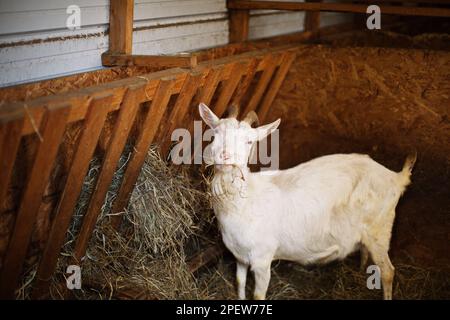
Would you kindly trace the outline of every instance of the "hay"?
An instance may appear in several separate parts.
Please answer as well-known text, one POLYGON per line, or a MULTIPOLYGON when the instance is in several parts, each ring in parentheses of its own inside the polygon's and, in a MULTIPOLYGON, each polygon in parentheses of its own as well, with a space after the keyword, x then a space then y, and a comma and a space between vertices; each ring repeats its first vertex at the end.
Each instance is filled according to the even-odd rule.
MULTIPOLYGON (((111 213, 111 206, 117 194, 129 157, 129 150, 125 151, 121 158, 111 186, 108 193, 87 251, 82 271, 83 278, 90 286, 97 287, 93 290, 74 291, 77 298, 88 299, 108 299, 113 297, 118 289, 133 288, 134 294, 140 297, 159 299, 192 298, 198 297, 198 289, 192 274, 188 270, 186 262, 187 255, 185 250, 188 240, 199 234, 204 223, 196 215, 201 212, 208 215, 208 199, 206 194, 200 191, 198 185, 194 185, 186 170, 168 167, 157 152, 154 146, 149 151, 131 198, 128 209, 123 213, 124 221, 119 232, 111 228, 109 217, 118 213, 111 213)), ((100 159, 94 158, 91 163, 77 207, 74 214, 74 218, 62 256, 69 256, 73 249, 74 236, 78 233, 83 215, 89 202, 100 168, 100 159)), ((58 273, 62 272, 67 259, 60 259, 60 269, 58 273)), ((56 299, 60 293, 56 292, 56 299)))
MULTIPOLYGON (((343 300, 363 300, 372 299, 381 300, 383 295, 382 290, 369 290, 366 285, 368 275, 359 270, 359 257, 354 256, 342 261, 329 264, 325 266, 306 268, 296 263, 284 261, 277 261, 272 264, 271 282, 268 291, 267 299, 274 300, 297 300, 320 299, 343 300)), ((450 299, 450 268, 444 269, 424 268, 394 261, 396 269, 393 291, 393 299, 450 299)), ((216 266, 203 274, 199 280, 204 288, 204 295, 214 299, 237 299, 234 283, 235 275, 235 265, 232 259, 222 259, 216 266)), ((247 287, 247 298, 251 298, 254 284, 253 277, 249 276, 247 287)))

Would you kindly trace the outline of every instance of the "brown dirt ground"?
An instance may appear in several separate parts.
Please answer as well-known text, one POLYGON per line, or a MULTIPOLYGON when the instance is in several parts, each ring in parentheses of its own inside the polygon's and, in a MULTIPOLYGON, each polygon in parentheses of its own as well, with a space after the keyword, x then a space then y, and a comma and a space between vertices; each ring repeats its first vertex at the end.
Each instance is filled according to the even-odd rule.
POLYGON ((392 255, 412 263, 434 266, 450 266, 450 124, 449 120, 450 90, 450 53, 443 51, 357 47, 350 48, 323 46, 319 45, 302 49, 290 70, 273 106, 268 121, 282 118, 280 134, 280 165, 286 168, 322 155, 334 153, 367 153, 379 162, 391 169, 399 171, 407 154, 415 148, 418 152, 418 160, 413 175, 413 183, 399 203, 392 241, 392 255))

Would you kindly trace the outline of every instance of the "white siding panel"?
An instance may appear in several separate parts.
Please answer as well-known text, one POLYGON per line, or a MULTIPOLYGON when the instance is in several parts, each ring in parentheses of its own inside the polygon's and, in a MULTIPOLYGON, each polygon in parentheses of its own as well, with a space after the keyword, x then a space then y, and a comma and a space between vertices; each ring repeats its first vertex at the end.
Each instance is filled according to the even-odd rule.
MULTIPOLYGON (((109 0, 0 0, 0 86, 10 85, 102 68, 100 55, 108 49, 108 37, 106 33, 109 20, 109 0), (65 28, 67 16, 66 7, 76 4, 81 8, 81 29, 72 31, 65 28)), ((228 42, 228 28, 226 0, 135 0, 135 13, 133 50, 134 54, 170 54, 223 45, 228 42)), ((267 10, 251 11, 249 38, 254 39, 301 31, 303 27, 304 13, 267 10)), ((325 14, 321 25, 327 25, 342 21, 342 15, 325 14)))
MULTIPOLYGON (((0 6, 0 34, 12 34, 33 31, 33 32, 45 30, 57 30, 66 29, 66 21, 69 15, 65 12, 67 7, 74 4, 79 6, 81 11, 81 23, 82 27, 98 25, 106 25, 109 21, 109 2, 96 0, 91 2, 85 1, 61 1, 61 3, 50 1, 47 5, 46 1, 27 1, 30 5, 29 9, 25 4, 24 0, 20 0, 18 8, 14 6, 15 1, 6 1, 11 5, 4 5, 0 6), (37 3, 45 3, 40 8, 37 3)), ((135 1, 135 21, 186 16, 222 12, 226 12, 225 2, 222 0, 184 0, 160 1, 135 1)))
POLYGON ((285 34, 301 31, 303 30, 305 12, 283 12, 281 13, 267 14, 251 16, 249 24, 249 39, 256 39, 263 38, 285 34))
POLYGON ((324 12, 321 15, 320 26, 323 27, 332 25, 336 24, 349 23, 353 20, 353 16, 352 14, 344 13, 324 12))
MULTIPOLYGON (((41 43, 31 45, 10 47, 0 49, 0 84, 10 85, 27 81, 31 81, 79 72, 101 68, 101 54, 108 49, 108 37, 103 34, 102 36, 80 38, 69 41, 63 40, 41 43), (54 52, 58 52, 57 56, 54 52)), ((222 45, 227 43, 228 39, 227 23, 224 19, 198 24, 173 25, 163 28, 156 28, 134 32, 134 40, 133 49, 135 54, 171 54, 183 51, 191 51, 196 49, 222 45)))

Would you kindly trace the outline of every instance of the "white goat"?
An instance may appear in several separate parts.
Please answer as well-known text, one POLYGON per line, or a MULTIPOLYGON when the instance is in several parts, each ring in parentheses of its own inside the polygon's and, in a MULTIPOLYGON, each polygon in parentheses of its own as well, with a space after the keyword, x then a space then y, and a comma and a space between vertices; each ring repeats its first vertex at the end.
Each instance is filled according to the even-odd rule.
POLYGON ((253 111, 240 123, 234 116, 220 120, 206 105, 200 103, 199 110, 201 117, 214 132, 214 139, 211 145, 211 159, 215 166, 215 173, 211 185, 214 202, 214 210, 218 220, 224 243, 237 259, 237 269, 236 273, 239 299, 245 299, 245 289, 248 266, 255 274, 254 299, 265 299, 270 277, 271 262, 276 259, 295 261, 304 264, 321 264, 345 257, 356 250, 361 250, 361 263, 365 266, 369 254, 380 269, 385 299, 391 299, 394 270, 388 255, 392 227, 395 216, 395 209, 400 197, 409 183, 416 156, 408 157, 401 172, 392 172, 366 155, 356 154, 339 154, 324 156, 289 169, 253 173, 246 167, 253 144, 269 135, 279 126, 280 120, 254 129, 250 125, 258 118, 253 111))

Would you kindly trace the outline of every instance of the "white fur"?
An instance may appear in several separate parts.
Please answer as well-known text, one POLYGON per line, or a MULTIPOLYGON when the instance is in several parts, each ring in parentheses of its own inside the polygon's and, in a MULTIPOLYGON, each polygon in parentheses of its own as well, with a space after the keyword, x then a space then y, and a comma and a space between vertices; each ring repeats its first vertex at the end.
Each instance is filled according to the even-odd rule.
POLYGON ((255 299, 264 299, 270 279, 270 265, 273 260, 280 259, 295 261, 304 264, 321 264, 345 257, 356 250, 362 250, 362 264, 367 263, 367 251, 381 270, 385 299, 391 299, 394 269, 388 257, 389 244, 396 206, 401 195, 410 181, 409 177, 415 159, 408 159, 402 172, 396 173, 375 162, 368 155, 352 154, 338 154, 321 157, 287 170, 251 173, 242 158, 247 160, 250 152, 248 140, 254 143, 274 131, 280 122, 258 128, 253 128, 235 119, 219 119, 204 105, 200 105, 200 113, 210 127, 214 129, 215 139, 211 148, 216 170, 211 186, 214 199, 214 210, 218 220, 224 243, 237 259, 237 277, 239 298, 245 299, 245 285, 248 266, 255 274, 255 299), (225 151, 228 155, 228 161, 223 161, 217 156, 225 151), (239 137, 230 144, 233 136, 239 137), (242 130, 235 134, 237 128, 242 130))

